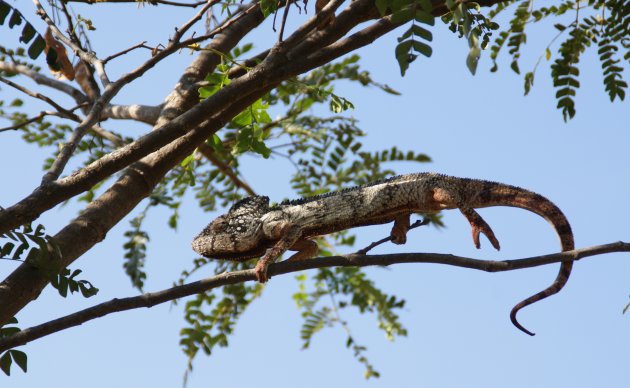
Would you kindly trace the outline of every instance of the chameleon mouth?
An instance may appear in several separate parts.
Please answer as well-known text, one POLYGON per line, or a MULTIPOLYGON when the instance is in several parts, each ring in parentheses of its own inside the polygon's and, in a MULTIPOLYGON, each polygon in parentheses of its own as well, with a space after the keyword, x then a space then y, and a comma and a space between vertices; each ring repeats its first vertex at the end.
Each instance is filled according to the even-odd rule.
POLYGON ((236 253, 231 252, 227 252, 224 254, 221 253, 217 254, 213 254, 212 258, 222 260, 226 260, 242 262, 247 261, 254 258, 258 258, 264 255, 266 251, 266 247, 265 249, 253 249, 249 251, 236 253))

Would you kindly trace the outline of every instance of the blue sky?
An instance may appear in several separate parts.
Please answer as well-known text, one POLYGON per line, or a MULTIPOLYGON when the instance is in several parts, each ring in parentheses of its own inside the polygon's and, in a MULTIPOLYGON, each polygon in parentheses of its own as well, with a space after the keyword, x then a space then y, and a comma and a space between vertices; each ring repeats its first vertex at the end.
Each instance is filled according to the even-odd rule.
MULTIPOLYGON (((630 265, 627 254, 612 254, 578 261, 568 286, 559 294, 521 311, 520 322, 538 334, 531 338, 512 327, 507 315, 514 304, 549 285, 556 276, 557 265, 508 273, 489 274, 438 265, 404 265, 366 270, 381 288, 408 300, 400 316, 410 335, 389 343, 372 317, 345 312, 356 340, 368 347, 367 356, 383 377, 365 382, 362 369, 344 346, 345 337, 341 327, 323 329, 313 340, 310 349, 302 351, 299 335, 301 319, 291 297, 298 287, 293 275, 273 278, 260 298, 242 317, 227 349, 217 349, 211 357, 198 356, 188 387, 298 386, 388 387, 392 386, 477 387, 627 386, 627 345, 630 340, 630 317, 620 314, 628 299, 630 265)), ((537 191, 555 202, 571 221, 578 248, 629 239, 629 102, 611 104, 603 90, 599 63, 593 52, 582 59, 576 118, 565 124, 555 102, 546 64, 540 67, 532 94, 523 98, 522 78, 513 74, 505 60, 499 74, 490 74, 487 54, 473 78, 465 67, 466 44, 439 23, 434 29, 433 58, 419 58, 402 79, 393 54, 396 32, 360 52, 363 66, 378 80, 403 93, 398 97, 345 84, 336 91, 357 106, 351 113, 369 135, 362 141, 369 151, 397 147, 430 154, 431 164, 398 163, 390 166, 400 173, 427 171, 506 182, 537 191)), ((12 377, 0 376, 0 384, 21 387, 180 386, 186 360, 179 348, 179 330, 183 324, 181 306, 164 306, 116 314, 47 337, 21 348, 29 354, 29 373, 15 369, 12 377)), ((501 242, 501 253, 494 252, 484 238, 481 251, 474 250, 467 221, 456 210, 444 213, 447 229, 422 228, 411 232, 406 246, 381 246, 375 252, 442 252, 488 259, 512 259, 559 251, 557 237, 546 222, 533 214, 513 208, 493 208, 480 211, 501 242)), ((34 325, 113 298, 136 295, 122 269, 122 235, 128 227, 128 217, 108 233, 108 238, 74 264, 102 291, 88 300, 75 295, 63 300, 50 288, 18 315, 22 327, 34 325)), ((99 55, 106 56, 146 39, 151 45, 162 41, 187 17, 185 12, 117 5, 100 7, 74 6, 78 13, 93 20, 98 29, 91 42, 99 55)), ((194 256, 189 241, 217 214, 203 214, 192 198, 181 210, 180 228, 175 232, 166 227, 165 212, 150 213, 147 291, 168 288, 194 256)), ((44 154, 20 142, 18 133, 1 133, 0 138, 1 206, 9 206, 32 190, 39 181, 44 154)), ((116 103, 160 104, 192 56, 184 52, 154 69, 116 99, 116 103)), ((246 156, 242 171, 254 189, 277 200, 294 195, 287 180, 292 168, 284 159, 265 160, 246 156)), ((533 29, 530 34, 521 69, 530 69, 552 36, 551 29, 533 29)), ((52 235, 81 209, 72 202, 47 212, 40 220, 52 235)), ((136 52, 110 65, 113 78, 137 66, 149 53, 136 52)), ((389 226, 356 229, 357 249, 388 234, 389 226)), ((135 136, 149 127, 112 121, 104 126, 135 136)), ((259 49, 274 36, 270 26, 258 30, 252 38, 259 49)), ((0 43, 7 46, 18 36, 4 27, 0 43)), ((11 261, 0 263, 2 277, 15 268, 11 261)), ((3 86, 1 97, 9 101, 16 93, 3 86)), ((31 3, 18 3, 24 14, 30 16, 31 3)))

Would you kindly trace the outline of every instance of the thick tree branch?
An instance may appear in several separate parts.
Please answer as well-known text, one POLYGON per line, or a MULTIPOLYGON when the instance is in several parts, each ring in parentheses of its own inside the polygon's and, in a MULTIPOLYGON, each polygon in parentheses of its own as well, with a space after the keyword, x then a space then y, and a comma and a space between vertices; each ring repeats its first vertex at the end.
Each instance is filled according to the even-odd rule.
POLYGON ((109 119, 132 120, 143 122, 151 125, 155 124, 164 105, 150 106, 133 104, 135 105, 107 105, 103 110, 101 114, 101 119, 109 119))
MULTIPOLYGON (((528 268, 571 260, 576 261, 587 257, 616 252, 630 252, 630 243, 618 242, 558 253, 521 259, 497 261, 476 259, 447 254, 429 253, 415 253, 372 255, 353 254, 341 256, 323 257, 299 261, 286 261, 274 264, 269 267, 269 275, 278 275, 312 269, 328 267, 351 267, 384 266, 405 263, 427 263, 442 264, 490 272, 500 272, 528 268)), ((0 339, 0 352, 22 345, 43 337, 113 313, 140 308, 148 308, 184 297, 193 295, 226 285, 256 280, 255 271, 251 269, 224 273, 205 279, 191 283, 133 297, 117 298, 74 313, 21 331, 13 335, 0 339)))

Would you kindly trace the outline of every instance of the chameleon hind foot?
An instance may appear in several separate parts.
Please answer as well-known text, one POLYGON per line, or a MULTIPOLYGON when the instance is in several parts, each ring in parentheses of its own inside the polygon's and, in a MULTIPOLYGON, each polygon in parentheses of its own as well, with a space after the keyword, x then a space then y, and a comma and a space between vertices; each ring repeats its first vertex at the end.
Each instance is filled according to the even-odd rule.
POLYGON ((495 249, 500 250, 500 245, 491 228, 475 210, 471 208, 463 207, 459 209, 463 215, 467 218, 471 226, 472 232, 472 236, 475 247, 478 249, 480 248, 480 242, 479 237, 482 232, 485 235, 491 243, 495 249))

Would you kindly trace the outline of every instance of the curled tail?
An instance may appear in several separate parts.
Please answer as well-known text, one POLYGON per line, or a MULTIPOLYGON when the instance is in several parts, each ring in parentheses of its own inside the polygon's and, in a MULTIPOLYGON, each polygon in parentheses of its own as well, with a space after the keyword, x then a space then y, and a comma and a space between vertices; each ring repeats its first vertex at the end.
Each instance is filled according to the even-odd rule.
MULTIPOLYGON (((559 208, 549 200, 541 195, 518 187, 493 183, 483 188, 477 198, 480 203, 475 207, 498 206, 508 206, 521 208, 532 212, 542 217, 552 224, 560 240, 562 251, 574 250, 574 239, 570 224, 565 216, 559 208)), ((517 313, 523 308, 557 293, 564 287, 568 280, 573 266, 573 261, 563 261, 556 279, 550 286, 515 305, 510 314, 511 322, 520 330, 532 336, 536 335, 522 326, 516 318, 517 313)))
POLYGON ((533 295, 514 306, 510 313, 510 320, 516 327, 530 336, 534 336, 535 334, 524 327, 519 323, 516 317, 518 311, 527 306, 559 292, 567 282, 569 278, 572 269, 573 263, 572 261, 566 261, 561 263, 561 266, 558 274, 552 285, 540 292, 533 295))

